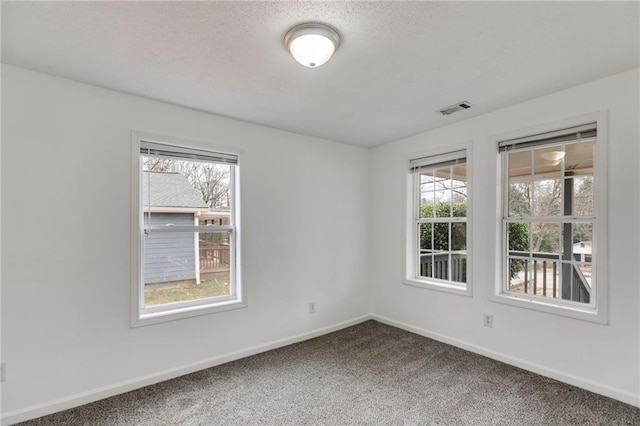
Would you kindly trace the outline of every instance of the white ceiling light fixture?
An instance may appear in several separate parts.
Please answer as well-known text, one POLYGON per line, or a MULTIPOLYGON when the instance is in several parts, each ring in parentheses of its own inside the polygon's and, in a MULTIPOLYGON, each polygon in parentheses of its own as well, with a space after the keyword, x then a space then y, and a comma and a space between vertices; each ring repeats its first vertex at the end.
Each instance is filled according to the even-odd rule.
POLYGON ((284 41, 286 46, 297 61, 304 66, 314 68, 322 65, 328 61, 337 49, 340 43, 340 37, 336 30, 327 25, 319 23, 303 23, 290 29, 285 36, 284 41))
POLYGON ((541 153, 541 157, 545 160, 546 164, 554 166, 559 165, 561 161, 565 156, 565 152, 559 151, 552 151, 548 152, 541 153))

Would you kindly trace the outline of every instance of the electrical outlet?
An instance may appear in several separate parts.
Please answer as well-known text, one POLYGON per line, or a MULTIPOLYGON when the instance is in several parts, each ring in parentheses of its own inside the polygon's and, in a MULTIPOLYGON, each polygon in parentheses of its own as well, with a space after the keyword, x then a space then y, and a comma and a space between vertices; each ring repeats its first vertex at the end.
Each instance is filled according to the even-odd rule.
POLYGON ((314 302, 310 302, 312 303, 309 303, 309 312, 310 314, 314 314, 316 311, 316 307, 314 302))
POLYGON ((483 314, 483 325, 486 327, 492 328, 493 324, 493 315, 491 314, 483 314))
POLYGON ((4 382, 6 379, 6 365, 3 361, 1 364, 0 362, 0 382, 4 382))

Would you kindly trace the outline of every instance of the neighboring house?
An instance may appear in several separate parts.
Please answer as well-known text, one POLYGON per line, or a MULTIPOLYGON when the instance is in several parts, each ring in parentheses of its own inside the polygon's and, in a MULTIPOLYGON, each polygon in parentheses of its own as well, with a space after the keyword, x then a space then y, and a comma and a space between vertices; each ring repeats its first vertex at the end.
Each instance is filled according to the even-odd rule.
MULTIPOLYGON (((230 262, 229 241, 228 234, 221 232, 213 232, 209 233, 200 233, 199 238, 199 248, 200 252, 199 261, 200 272, 203 280, 207 280, 215 278, 219 272, 228 273, 230 262)), ((226 209, 212 209, 206 212, 198 212, 198 224, 202 226, 213 225, 230 225, 230 210, 226 209)))
POLYGON ((592 250, 592 241, 582 241, 577 243, 573 244, 573 252, 574 256, 579 254, 579 260, 577 257, 576 259, 582 262, 591 262, 592 250))
MULTIPOLYGON (((182 174, 170 172, 143 172, 143 204, 148 206, 145 210, 145 221, 149 220, 148 224, 153 226, 188 225, 198 225, 198 214, 208 212, 209 208, 198 192, 182 174), (148 210, 150 219, 146 217, 148 210)), ((144 240, 145 253, 144 272, 145 284, 191 281, 200 282, 200 266, 198 233, 155 233, 151 232, 144 240)))

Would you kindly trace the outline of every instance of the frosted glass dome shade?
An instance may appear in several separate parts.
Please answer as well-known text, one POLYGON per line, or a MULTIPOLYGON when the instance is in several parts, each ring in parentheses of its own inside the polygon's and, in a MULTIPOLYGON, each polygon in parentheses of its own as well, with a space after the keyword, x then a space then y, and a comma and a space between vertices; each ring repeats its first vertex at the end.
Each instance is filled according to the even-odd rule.
POLYGON ((541 153, 541 157, 546 161, 544 162, 548 165, 555 166, 559 165, 561 161, 565 156, 565 152, 559 151, 552 151, 548 152, 541 153))
POLYGON ((307 67, 317 67, 322 65, 329 60, 337 48, 340 40, 339 36, 335 30, 323 24, 302 24, 291 29, 285 37, 285 43, 296 61, 307 67))

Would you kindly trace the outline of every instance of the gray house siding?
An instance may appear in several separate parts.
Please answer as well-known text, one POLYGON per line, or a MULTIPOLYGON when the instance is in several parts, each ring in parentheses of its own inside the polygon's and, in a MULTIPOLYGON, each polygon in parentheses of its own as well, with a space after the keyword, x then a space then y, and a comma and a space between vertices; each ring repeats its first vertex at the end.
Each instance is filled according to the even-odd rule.
MULTIPOLYGON (((151 232, 149 236, 144 238, 145 249, 144 250, 145 264, 144 268, 145 284, 175 281, 196 280, 195 257, 195 233, 155 233, 151 232)), ((151 225, 163 225, 170 224, 190 226, 194 224, 194 213, 151 213, 151 225)))

